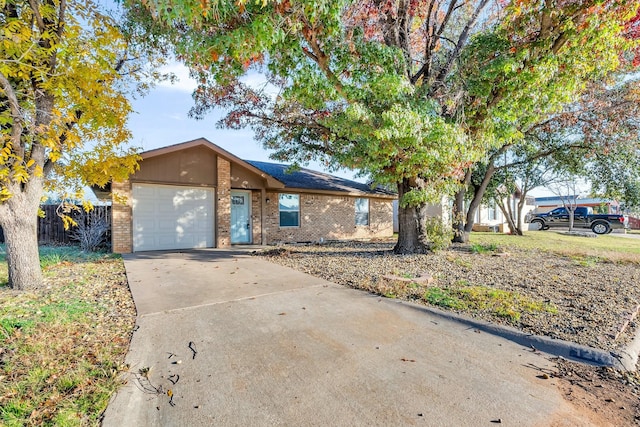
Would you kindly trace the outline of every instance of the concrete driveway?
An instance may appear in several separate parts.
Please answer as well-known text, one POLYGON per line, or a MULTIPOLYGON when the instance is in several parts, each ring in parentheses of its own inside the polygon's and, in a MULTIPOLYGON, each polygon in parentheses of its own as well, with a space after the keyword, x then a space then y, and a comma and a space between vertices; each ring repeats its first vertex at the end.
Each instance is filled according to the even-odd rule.
POLYGON ((537 377, 553 366, 546 357, 525 347, 428 312, 413 304, 401 303, 345 288, 237 251, 203 250, 178 253, 145 253, 125 256, 127 274, 139 315, 127 359, 131 373, 126 384, 113 399, 105 414, 103 426, 392 426, 411 425, 434 426, 476 426, 501 424, 509 426, 590 425, 561 397, 552 380, 537 377))

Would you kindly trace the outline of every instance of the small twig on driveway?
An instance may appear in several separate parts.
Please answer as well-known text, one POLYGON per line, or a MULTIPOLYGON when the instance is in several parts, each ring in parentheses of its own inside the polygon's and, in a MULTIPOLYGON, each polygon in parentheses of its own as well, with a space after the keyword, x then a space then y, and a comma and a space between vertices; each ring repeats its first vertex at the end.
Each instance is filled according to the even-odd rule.
POLYGON ((193 353, 192 359, 195 359, 197 352, 195 348, 195 345, 191 340, 188 345, 189 348, 193 353))

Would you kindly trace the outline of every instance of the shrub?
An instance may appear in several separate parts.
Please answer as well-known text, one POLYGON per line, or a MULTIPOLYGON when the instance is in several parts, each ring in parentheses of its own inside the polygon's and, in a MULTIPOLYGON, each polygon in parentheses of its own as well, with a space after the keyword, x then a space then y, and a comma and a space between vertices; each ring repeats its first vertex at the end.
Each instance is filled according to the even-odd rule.
POLYGON ((446 249, 450 244, 453 238, 453 231, 451 227, 444 223, 441 217, 437 216, 429 218, 425 221, 425 229, 431 245, 431 250, 436 251, 446 249))
POLYGON ((94 252, 105 247, 108 243, 106 237, 110 227, 109 222, 103 211, 93 210, 87 212, 82 210, 75 219, 77 225, 70 231, 69 235, 72 240, 77 240, 82 250, 86 252, 94 252))

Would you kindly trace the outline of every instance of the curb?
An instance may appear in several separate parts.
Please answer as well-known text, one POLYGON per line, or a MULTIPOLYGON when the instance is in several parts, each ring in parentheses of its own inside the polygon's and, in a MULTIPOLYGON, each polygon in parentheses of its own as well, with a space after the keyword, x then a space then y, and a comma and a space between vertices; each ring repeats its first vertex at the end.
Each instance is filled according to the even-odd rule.
POLYGON ((640 350, 640 330, 637 331, 631 343, 617 353, 586 346, 572 342, 538 335, 528 334, 510 326, 500 325, 481 320, 471 318, 455 313, 445 311, 435 308, 416 304, 409 301, 392 300, 382 297, 383 299, 400 304, 452 321, 507 339, 523 346, 555 356, 590 365, 612 367, 619 370, 630 371, 636 371, 640 350))

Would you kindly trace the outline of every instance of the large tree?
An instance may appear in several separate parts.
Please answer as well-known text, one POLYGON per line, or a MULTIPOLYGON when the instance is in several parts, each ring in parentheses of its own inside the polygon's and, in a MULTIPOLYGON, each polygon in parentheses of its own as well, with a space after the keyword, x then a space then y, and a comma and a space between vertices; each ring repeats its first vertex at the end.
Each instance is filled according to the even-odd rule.
POLYGON ((144 82, 159 56, 147 57, 142 61, 133 43, 134 32, 127 32, 117 26, 115 20, 100 10, 91 0, 3 0, 0 5, 0 222, 5 238, 10 286, 16 289, 37 288, 41 283, 37 235, 37 219, 40 203, 45 190, 53 190, 57 184, 81 183, 103 185, 112 179, 126 178, 136 167, 137 155, 124 145, 130 136, 124 124, 131 109, 127 96, 128 88, 123 79, 125 75, 144 82))
MULTIPOLYGON (((640 80, 634 72, 633 65, 621 63, 622 72, 611 75, 607 78, 587 83, 585 90, 580 97, 549 118, 530 127, 516 144, 510 142, 490 152, 486 159, 471 166, 467 172, 470 179, 466 187, 458 194, 465 194, 468 202, 464 217, 464 229, 467 233, 472 227, 475 210, 482 200, 493 197, 508 175, 519 178, 524 190, 528 188, 539 164, 544 164, 543 171, 579 176, 591 185, 593 193, 622 200, 629 208, 638 204, 637 184, 640 179, 640 80)), ((510 228, 520 234, 520 227, 510 228)), ((544 181, 535 179, 536 186, 544 181)), ((635 59, 630 56, 629 63, 635 59)))
POLYGON ((496 179, 500 182, 506 170, 513 168, 520 172, 526 172, 527 164, 535 164, 541 161, 558 173, 575 173, 579 170, 583 177, 594 185, 593 191, 607 197, 627 198, 632 205, 636 199, 640 157, 640 150, 638 145, 639 127, 640 84, 636 69, 640 62, 640 10, 631 8, 626 15, 618 15, 614 30, 617 37, 626 39, 629 43, 621 43, 611 54, 617 55, 617 60, 610 60, 606 66, 594 70, 589 81, 582 81, 582 88, 571 101, 549 116, 532 121, 518 120, 519 131, 523 137, 503 141, 480 161, 470 166, 466 171, 464 184, 456 194, 454 209, 460 212, 458 216, 456 240, 465 242, 473 225, 476 210, 485 196, 485 192, 496 179))
POLYGON ((372 176, 377 183, 396 184, 400 195, 398 253, 425 252, 430 248, 424 225, 427 203, 457 189, 469 166, 483 158, 488 151, 521 138, 522 130, 542 120, 580 93, 587 78, 616 68, 618 52, 624 47, 621 26, 637 9, 638 3, 620 0, 520 0, 516 2, 481 0, 294 0, 251 2, 160 0, 144 3, 147 12, 138 6, 141 22, 152 22, 175 43, 178 56, 187 63, 201 83, 195 94, 194 114, 199 117, 217 106, 231 110, 222 124, 232 128, 251 126, 265 146, 275 150, 275 158, 303 163, 313 159, 324 160, 328 166, 353 168, 372 176), (239 78, 253 68, 266 74, 269 84, 263 91, 243 84, 239 78))

